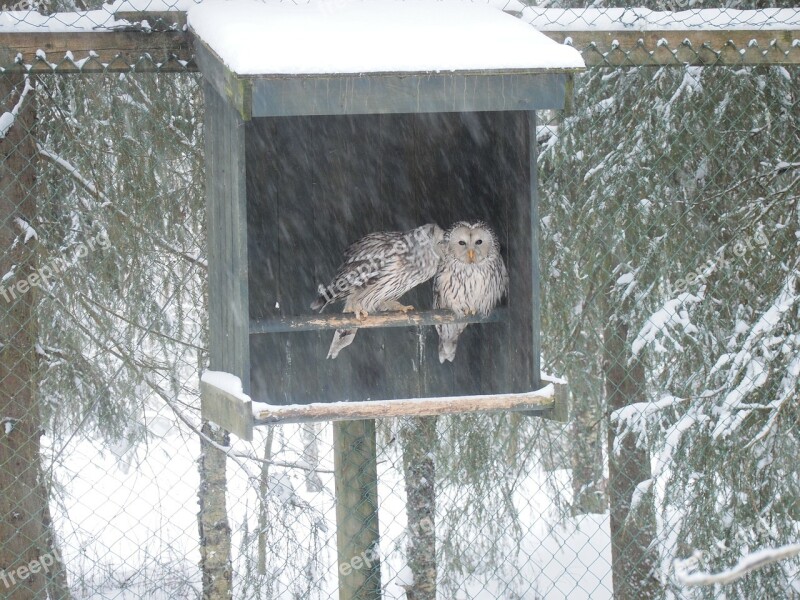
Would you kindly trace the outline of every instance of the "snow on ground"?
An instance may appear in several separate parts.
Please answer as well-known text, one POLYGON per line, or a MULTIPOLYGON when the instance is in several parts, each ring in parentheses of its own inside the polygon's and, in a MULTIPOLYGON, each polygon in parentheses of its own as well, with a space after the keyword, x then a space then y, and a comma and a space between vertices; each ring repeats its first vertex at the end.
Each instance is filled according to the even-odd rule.
MULTIPOLYGON (((156 414, 147 420, 161 434, 132 450, 123 443, 111 448, 89 441, 72 442, 62 455, 63 467, 54 472, 61 489, 52 509, 76 599, 91 600, 148 598, 152 600, 194 598, 200 588, 197 513, 198 458, 199 444, 194 436, 184 436, 165 418, 156 414)), ((557 524, 542 472, 534 472, 516 487, 515 503, 519 506, 523 538, 507 576, 467 578, 456 600, 498 600, 514 590, 518 599, 611 599, 609 534, 607 516, 584 516, 557 524)), ((322 491, 307 492, 302 470, 272 467, 270 487, 280 486, 285 494, 275 494, 279 515, 273 503, 270 515, 274 530, 291 539, 270 540, 271 564, 279 581, 277 597, 288 600, 305 563, 317 562, 315 591, 307 596, 309 600, 336 599, 336 538, 333 474, 321 472, 322 491), (313 538, 313 529, 318 543, 290 556, 283 551, 313 538)), ((402 600, 405 596, 397 578, 405 568, 405 501, 401 458, 394 444, 392 454, 379 455, 379 484, 382 578, 386 600, 402 600)), ((233 540, 235 584, 241 594, 241 577, 245 568, 242 541, 246 513, 250 515, 248 526, 252 535, 259 466, 252 461, 230 460, 228 501, 233 540)), ((301 426, 284 426, 276 435, 274 461, 302 463, 301 426)), ((318 436, 322 471, 332 471, 331 428, 326 426, 318 436)), ((264 438, 258 431, 255 446, 236 442, 235 450, 252 452, 264 438)), ((568 472, 562 473, 563 484, 569 490, 568 472)))
POLYGON ((196 441, 186 444, 174 434, 164 438, 152 440, 135 451, 134 455, 116 456, 122 448, 105 448, 100 444, 84 441, 70 444, 63 453, 64 466, 53 473, 62 490, 54 507, 54 517, 61 544, 60 552, 68 568, 70 583, 77 598, 97 600, 105 598, 122 598, 119 591, 126 590, 130 598, 184 598, 178 591, 200 585, 196 566, 199 560, 196 517, 199 478, 196 459, 200 444, 196 441))
POLYGON ((611 577, 611 550, 608 515, 586 515, 572 518, 554 527, 547 536, 540 540, 526 540, 523 549, 536 542, 529 550, 531 559, 529 564, 542 569, 536 579, 535 588, 542 598, 549 600, 609 600, 613 597, 611 577))

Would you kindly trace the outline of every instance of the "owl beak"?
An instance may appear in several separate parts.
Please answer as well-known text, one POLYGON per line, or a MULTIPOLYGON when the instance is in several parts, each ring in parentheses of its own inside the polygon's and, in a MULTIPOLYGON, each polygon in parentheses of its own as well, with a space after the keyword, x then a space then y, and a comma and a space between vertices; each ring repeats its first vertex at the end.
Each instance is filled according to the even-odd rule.
POLYGON ((466 255, 469 263, 474 263, 475 261, 475 250, 473 249, 468 249, 466 255))

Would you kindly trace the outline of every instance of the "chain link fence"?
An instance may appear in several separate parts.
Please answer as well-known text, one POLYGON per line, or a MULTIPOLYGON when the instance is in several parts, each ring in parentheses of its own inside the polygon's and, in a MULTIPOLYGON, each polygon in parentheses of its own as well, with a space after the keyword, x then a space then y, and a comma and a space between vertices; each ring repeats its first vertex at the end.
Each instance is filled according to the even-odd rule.
MULTIPOLYGON (((572 413, 566 424, 513 412, 385 420, 257 427, 251 443, 227 435, 200 419, 199 377, 208 365, 206 234, 202 80, 189 63, 150 73, 85 62, 106 72, 59 74, 16 66, 0 75, 0 356, 0 597, 9 599, 258 598, 317 600, 339 597, 338 576, 363 573, 362 589, 347 597, 470 600, 800 598, 800 475, 797 462, 800 410, 800 70, 789 64, 749 64, 745 42, 739 63, 712 67, 697 44, 669 48, 674 64, 665 67, 653 50, 577 46, 594 64, 574 80, 574 97, 565 110, 538 114, 542 295, 542 368, 569 381, 572 413), (374 438, 377 472, 354 471, 354 488, 377 480, 376 494, 360 496, 359 510, 378 511, 375 546, 358 556, 337 555, 337 529, 355 527, 336 508, 334 441, 349 437, 357 450, 374 438)), ((542 7, 506 6, 537 27, 572 31, 623 27, 636 12, 608 7, 548 12, 542 7)), ((0 18, 3 27, 71 25, 85 6, 11 6, 0 18)), ((753 27, 798 28, 799 13, 786 1, 780 13, 758 10, 735 14, 753 27)), ((646 17, 686 23, 691 13, 661 13, 646 17)), ((763 9, 740 1, 731 9, 763 9)))

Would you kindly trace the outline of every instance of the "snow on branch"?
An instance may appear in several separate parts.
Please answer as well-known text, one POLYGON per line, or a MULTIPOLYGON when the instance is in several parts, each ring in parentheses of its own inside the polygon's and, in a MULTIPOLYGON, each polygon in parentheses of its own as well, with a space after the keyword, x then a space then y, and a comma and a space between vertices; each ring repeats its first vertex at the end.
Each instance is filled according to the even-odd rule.
POLYGON ((4 139, 6 135, 15 122, 16 118, 20 111, 27 95, 33 88, 27 75, 25 78, 25 84, 17 103, 11 111, 3 113, 0 117, 0 140, 4 139))
POLYGON ((666 301, 658 310, 648 317, 632 343, 631 350, 633 357, 637 357, 645 347, 650 346, 658 353, 666 353, 666 348, 661 339, 671 342, 679 352, 684 349, 679 341, 670 331, 674 330, 677 334, 686 334, 691 335, 698 332, 696 326, 692 323, 688 307, 703 301, 703 294, 695 295, 685 292, 676 297, 666 301))
MULTIPOLYGON (((766 384, 769 374, 769 363, 764 353, 764 340, 774 336, 778 337, 782 335, 782 328, 787 320, 793 315, 792 308, 800 302, 800 295, 796 290, 797 278, 793 272, 786 279, 778 296, 752 327, 735 356, 720 358, 715 366, 724 365, 728 369, 727 382, 730 390, 721 401, 716 410, 722 417, 713 431, 713 438, 725 437, 740 426, 749 414, 747 410, 735 414, 742 406, 748 396, 766 384)), ((790 377, 788 381, 796 383, 797 377, 790 377)))
POLYGON ((124 220, 137 231, 145 235, 161 248, 194 264, 202 269, 207 269, 207 260, 198 256, 193 256, 176 247, 165 240, 157 236, 151 231, 147 231, 138 224, 136 220, 115 205, 107 195, 97 188, 94 183, 85 178, 76 167, 66 160, 37 143, 37 150, 40 155, 46 158, 62 169, 94 197, 101 202, 101 207, 108 208, 124 220))
POLYGON ((99 190, 93 183, 82 176, 78 170, 71 163, 59 156, 49 151, 38 142, 36 146, 40 155, 52 161, 64 170, 93 196, 102 202, 104 206, 111 204, 109 198, 99 190))
POLYGON ((626 436, 635 435, 638 447, 643 448, 647 445, 647 429, 649 424, 660 417, 668 410, 673 409, 687 402, 687 399, 675 397, 669 394, 663 394, 658 400, 653 401, 633 403, 620 408, 611 413, 610 422, 612 427, 616 427, 616 435, 613 450, 614 455, 619 455, 622 448, 621 443, 626 436))
POLYGON ((695 552, 693 556, 686 559, 676 559, 673 564, 676 578, 682 585, 689 587, 705 586, 719 584, 727 584, 737 580, 753 571, 778 561, 797 556, 800 552, 800 544, 789 544, 775 548, 770 548, 759 550, 745 556, 732 568, 716 573, 709 573, 694 571, 702 556, 702 552, 695 552))

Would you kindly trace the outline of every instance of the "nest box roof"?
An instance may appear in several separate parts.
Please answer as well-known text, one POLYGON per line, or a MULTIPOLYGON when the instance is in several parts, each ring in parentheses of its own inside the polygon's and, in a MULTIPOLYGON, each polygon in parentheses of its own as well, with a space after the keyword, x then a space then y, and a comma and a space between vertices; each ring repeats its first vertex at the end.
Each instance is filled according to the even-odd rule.
POLYGON ((189 9, 188 24, 234 73, 242 75, 289 75, 464 71, 581 69, 585 65, 576 49, 556 43, 519 19, 489 5, 453 0, 312 0, 304 5, 291 2, 242 0, 222 1, 211 0, 189 9))
POLYGON ((199 67, 211 85, 243 118, 280 116, 525 110, 562 108, 568 74, 585 67, 576 49, 554 42, 529 25, 495 7, 456 0, 311 0, 306 3, 271 0, 208 0, 188 10, 188 23, 195 36, 195 53, 199 67))

